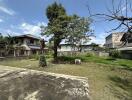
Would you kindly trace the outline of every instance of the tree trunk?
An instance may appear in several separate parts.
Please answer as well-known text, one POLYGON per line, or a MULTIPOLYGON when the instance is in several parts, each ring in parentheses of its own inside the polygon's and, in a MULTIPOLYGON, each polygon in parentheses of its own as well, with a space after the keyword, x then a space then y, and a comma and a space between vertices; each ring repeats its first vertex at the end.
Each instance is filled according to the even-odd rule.
POLYGON ((57 62, 57 45, 55 40, 54 43, 54 61, 57 62))

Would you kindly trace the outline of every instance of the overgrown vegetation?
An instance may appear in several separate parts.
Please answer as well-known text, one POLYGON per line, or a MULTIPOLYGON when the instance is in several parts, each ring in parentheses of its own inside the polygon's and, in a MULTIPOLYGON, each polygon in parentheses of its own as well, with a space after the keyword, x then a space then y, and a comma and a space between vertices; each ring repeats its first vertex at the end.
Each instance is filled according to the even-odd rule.
POLYGON ((44 67, 48 65, 47 64, 46 59, 44 55, 41 55, 39 59, 39 65, 40 67, 44 67))
POLYGON ((116 50, 112 50, 111 52, 110 50, 110 56, 114 58, 121 58, 121 55, 120 51, 116 50))
MULTIPOLYGON (((88 82, 90 86, 90 94, 93 100, 131 100, 132 96, 132 69, 131 71, 132 66, 132 62, 131 60, 119 59, 108 58, 100 57, 96 57, 94 54, 94 56, 88 53, 88 55, 86 56, 81 56, 79 57, 85 59, 86 62, 81 64, 82 65, 68 64, 53 64, 49 62, 48 63, 48 67, 38 67, 38 65, 39 61, 34 59, 25 59, 21 60, 15 59, 16 60, 11 59, 2 61, 0 61, 0 65, 3 65, 15 67, 32 69, 37 70, 50 72, 64 74, 79 76, 87 77, 88 78, 88 82)), ((64 60, 71 60, 76 59, 73 57, 63 57, 64 60)))
POLYGON ((110 57, 102 57, 96 56, 91 53, 86 54, 88 55, 73 56, 75 57, 71 56, 60 56, 59 59, 60 63, 74 63, 75 58, 76 59, 80 59, 84 62, 92 62, 97 63, 111 65, 109 66, 113 65, 118 66, 123 66, 124 69, 127 69, 132 70, 132 61, 131 60, 123 59, 116 58, 110 57))

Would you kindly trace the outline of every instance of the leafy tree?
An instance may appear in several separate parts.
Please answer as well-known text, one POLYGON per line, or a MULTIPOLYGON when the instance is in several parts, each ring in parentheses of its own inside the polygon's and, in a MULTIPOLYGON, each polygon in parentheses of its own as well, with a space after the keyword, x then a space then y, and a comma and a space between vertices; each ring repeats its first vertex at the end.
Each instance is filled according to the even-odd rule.
POLYGON ((67 37, 66 35, 67 38, 66 39, 68 43, 73 44, 73 48, 75 44, 77 46, 79 51, 81 51, 82 47, 81 49, 81 45, 85 44, 86 43, 90 40, 89 36, 94 34, 90 33, 93 31, 91 29, 90 31, 90 26, 91 20, 87 18, 81 18, 76 15, 73 15, 72 19, 69 24, 68 24, 66 28, 67 34, 66 33, 67 37))
POLYGON ((90 30, 89 26, 90 24, 90 20, 86 18, 80 18, 80 17, 76 15, 70 16, 67 15, 65 10, 63 6, 61 4, 57 4, 56 2, 51 5, 47 7, 46 12, 47 17, 49 21, 48 25, 47 27, 43 27, 41 26, 43 36, 44 35, 51 36, 50 42, 51 41, 55 42, 53 44, 54 56, 54 60, 57 61, 57 49, 59 46, 60 42, 64 39, 68 40, 66 41, 72 44, 77 44, 79 46, 87 40, 90 38, 88 38, 89 34, 87 32, 91 31, 90 30))
POLYGON ((54 54, 54 59, 56 62, 57 58, 57 48, 58 48, 61 41, 63 41, 61 40, 65 38, 64 36, 65 32, 64 27, 66 27, 68 22, 71 18, 72 17, 67 16, 66 12, 64 8, 61 4, 57 4, 56 2, 51 5, 47 7, 46 12, 47 17, 49 20, 48 27, 45 28, 46 31, 42 33, 45 33, 46 35, 50 35, 54 36, 50 39, 54 41, 54 48, 53 46, 54 54))
POLYGON ((0 33, 0 56, 3 56, 3 52, 5 51, 5 47, 6 45, 5 46, 5 42, 6 44, 5 39, 2 35, 2 33, 0 33))

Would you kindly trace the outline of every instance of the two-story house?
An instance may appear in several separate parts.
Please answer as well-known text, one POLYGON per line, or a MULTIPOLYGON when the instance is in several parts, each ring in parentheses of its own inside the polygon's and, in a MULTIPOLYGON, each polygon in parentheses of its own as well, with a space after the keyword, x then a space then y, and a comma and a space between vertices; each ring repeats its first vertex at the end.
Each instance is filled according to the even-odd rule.
POLYGON ((114 48, 120 51, 121 53, 122 58, 127 58, 132 59, 132 37, 131 33, 129 37, 127 34, 128 33, 123 32, 119 32, 117 33, 113 33, 107 36, 106 39, 105 47, 108 48, 114 48), (125 45, 124 42, 123 42, 127 37, 128 41, 126 41, 125 45))
POLYGON ((123 47, 118 48, 119 52, 120 50, 124 59, 125 58, 132 59, 132 34, 126 33, 125 33, 121 39, 121 41, 126 41, 124 45, 121 46, 123 47), (127 42, 126 40, 127 37, 127 42))
POLYGON ((14 47, 16 48, 12 51, 14 52, 14 56, 28 56, 32 54, 39 54, 40 52, 40 42, 39 42, 41 38, 39 37, 34 36, 34 35, 29 34, 25 34, 23 35, 15 36, 14 39, 14 47))
POLYGON ((121 46, 122 42, 120 41, 124 33, 125 32, 118 32, 116 33, 112 33, 105 38, 105 47, 108 48, 119 48, 121 46))

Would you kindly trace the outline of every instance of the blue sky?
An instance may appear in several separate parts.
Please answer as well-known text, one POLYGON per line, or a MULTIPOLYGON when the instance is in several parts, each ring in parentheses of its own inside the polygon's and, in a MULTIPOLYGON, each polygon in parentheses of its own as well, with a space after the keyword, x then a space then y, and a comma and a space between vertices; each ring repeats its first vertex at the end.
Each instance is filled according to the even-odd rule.
MULTIPOLYGON (((87 3, 90 6, 92 14, 93 13, 108 13, 107 9, 106 9, 107 7, 111 8, 111 0, 4 0, 0 0, 0 32, 4 34, 5 34, 9 33, 14 35, 25 34, 33 34, 37 35, 40 33, 40 29, 39 26, 43 24, 43 25, 47 25, 48 21, 47 17, 46 16, 45 11, 48 5, 52 4, 55 1, 59 2, 60 3, 64 6, 66 10, 68 15, 76 14, 83 17, 88 17, 89 15, 87 7, 87 3)), ((111 28, 115 27, 116 25, 116 23, 102 21, 98 21, 95 18, 96 22, 94 21, 91 26, 91 28, 95 30, 96 39, 95 37, 91 42, 95 42, 101 44, 103 44, 105 40, 105 35, 106 37, 109 33, 106 32, 112 29, 111 28)), ((130 0, 131 3, 132 0, 130 0)), ((115 0, 118 1, 120 0, 115 0)), ((123 9, 125 9, 124 7, 123 9)))

